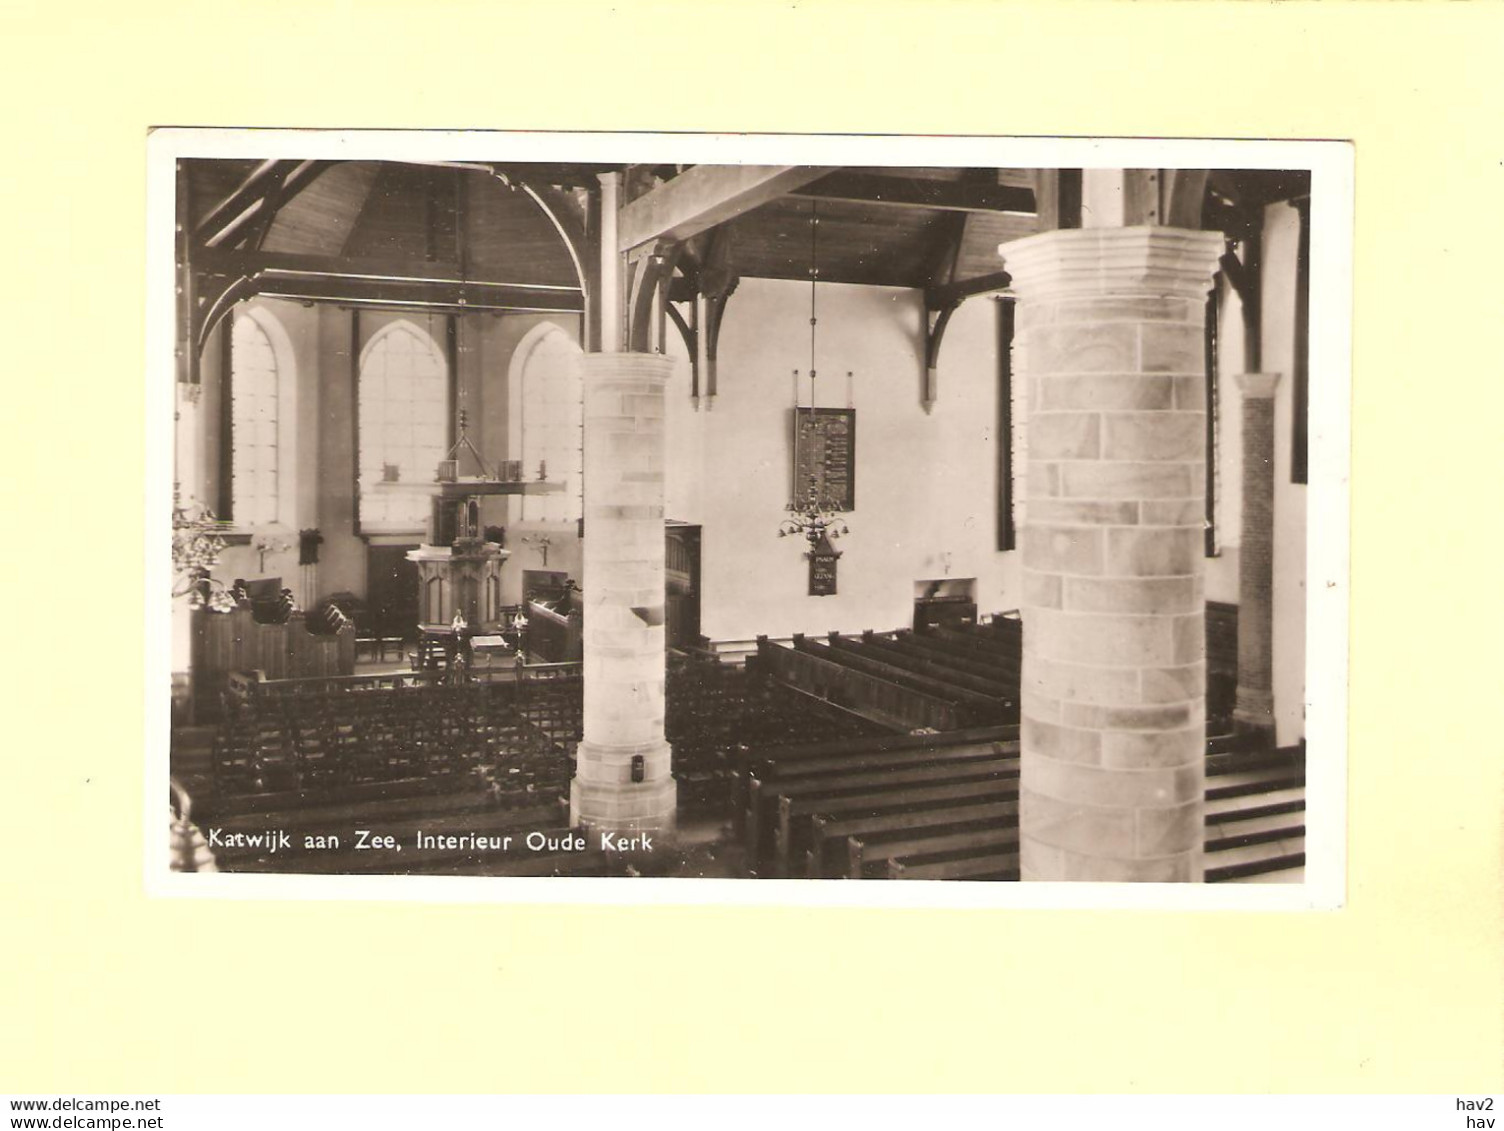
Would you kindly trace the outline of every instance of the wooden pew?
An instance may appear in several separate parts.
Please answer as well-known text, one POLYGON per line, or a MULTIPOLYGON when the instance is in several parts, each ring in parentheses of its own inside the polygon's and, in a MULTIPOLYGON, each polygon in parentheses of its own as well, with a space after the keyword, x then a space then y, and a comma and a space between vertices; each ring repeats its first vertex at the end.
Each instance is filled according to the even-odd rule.
POLYGON ((1013 636, 985 630, 979 627, 968 630, 957 629, 944 626, 938 626, 921 634, 914 634, 922 638, 936 640, 954 646, 958 649, 978 654, 995 654, 1007 657, 1021 654, 1021 634, 1016 641, 1013 636))
POLYGON ((887 637, 875 637, 876 642, 936 665, 946 673, 961 673, 1004 684, 1011 695, 1017 695, 1016 678, 1011 682, 1007 679, 1011 669, 1004 665, 979 659, 972 653, 953 649, 934 639, 904 629, 887 637))
MULTIPOLYGON (((430 813, 420 808, 403 816, 364 817, 293 827, 297 814, 275 815, 265 826, 287 830, 294 844, 271 854, 258 848, 214 849, 221 870, 320 874, 405 873, 424 870, 435 863, 481 862, 502 855, 500 851, 416 845, 417 834, 499 836, 512 835, 515 849, 506 855, 532 855, 519 847, 526 832, 554 827, 567 818, 567 805, 556 799, 525 809, 430 813), (395 838, 399 848, 357 848, 359 830, 395 838), (337 836, 339 848, 308 848, 305 836, 337 836)), ((205 834, 222 826, 211 824, 205 834)))
POLYGON ((1018 802, 1012 802, 1005 806, 1012 811, 1005 817, 963 824, 950 824, 923 830, 908 829, 887 833, 868 833, 864 836, 847 836, 847 877, 856 880, 887 877, 890 860, 964 851, 1018 851, 1018 802))
POLYGON ((901 687, 905 687, 948 703, 961 710, 978 709, 985 712, 995 706, 994 700, 948 683, 908 671, 903 668, 865 654, 860 645, 835 635, 824 642, 814 641, 796 634, 793 641, 795 649, 833 661, 841 666, 850 667, 901 687))
POLYGON ((745 839, 750 857, 754 857, 766 841, 784 801, 790 797, 834 796, 850 792, 868 793, 916 783, 977 779, 1018 773, 1018 755, 1016 750, 1004 752, 980 752, 965 749, 953 755, 945 751, 929 752, 922 758, 873 767, 868 765, 840 766, 793 776, 782 776, 767 785, 755 777, 750 780, 745 839))
MULTIPOLYGON (((740 750, 733 753, 732 782, 732 811, 738 835, 743 832, 750 793, 750 780, 755 774, 770 782, 782 774, 798 775, 803 765, 818 764, 821 771, 846 759, 875 759, 892 754, 897 762, 914 756, 923 761, 934 758, 937 751, 974 747, 987 752, 999 752, 996 744, 1017 742, 1020 730, 1015 724, 938 733, 901 734, 740 750)), ((873 760, 872 765, 885 764, 873 760)))
POLYGON ((864 632, 859 642, 832 635, 831 645, 844 647, 853 646, 861 649, 862 653, 922 676, 937 680, 948 686, 963 688, 980 695, 991 701, 1016 701, 1017 689, 994 676, 985 676, 945 665, 901 646, 891 639, 864 632))
MULTIPOLYGON (((914 803, 952 799, 977 801, 1017 798, 1018 770, 1001 768, 989 773, 978 773, 979 766, 966 771, 953 772, 910 784, 867 789, 860 792, 844 790, 805 793, 801 796, 780 795, 778 805, 778 825, 775 833, 771 865, 773 876, 788 876, 792 860, 802 860, 811 836, 811 818, 817 815, 856 814, 906 806, 914 803)), ((756 861, 749 851, 749 862, 756 861)))
POLYGON ((1009 683, 1021 670, 1021 650, 1013 647, 1009 642, 977 632, 963 632, 942 627, 938 627, 924 634, 924 638, 953 651, 963 658, 992 666, 1009 683))
POLYGON ((959 730, 971 724, 970 716, 953 701, 916 690, 810 653, 773 644, 767 637, 758 637, 758 661, 775 677, 824 699, 886 725, 905 730, 924 728, 940 731, 959 730))
MULTIPOLYGON (((848 838, 848 877, 852 879, 889 878, 895 863, 910 873, 920 860, 958 859, 977 856, 992 857, 1000 853, 1012 855, 1015 861, 1018 848, 1017 806, 1015 802, 1012 822, 997 821, 938 829, 919 835, 913 833, 893 835, 871 842, 855 837, 848 838)), ((911 874, 892 878, 917 878, 911 874)))
POLYGON ((835 878, 850 875, 850 844, 858 838, 866 838, 875 844, 883 837, 891 835, 909 835, 929 829, 984 821, 1017 824, 1017 803, 1016 796, 1012 799, 985 802, 976 804, 948 802, 926 803, 844 818, 817 815, 810 820, 811 845, 806 854, 806 873, 809 878, 835 878))
POLYGON ((780 747, 790 743, 854 739, 892 735, 891 729, 802 693, 769 677, 754 665, 729 665, 710 659, 671 658, 667 681, 666 737, 673 747, 674 775, 679 784, 680 809, 734 813, 738 826, 746 795, 733 807, 730 796, 744 779, 738 780, 738 759, 749 748, 780 747))
POLYGON ((750 831, 754 842, 771 827, 770 810, 785 785, 836 780, 859 774, 882 774, 941 766, 952 766, 1019 758, 1018 742, 983 741, 979 742, 952 741, 945 743, 925 743, 888 749, 864 749, 852 743, 852 752, 800 759, 752 760, 746 770, 742 829, 750 831))
POLYGON ((1015 881, 1019 879, 1018 853, 1014 850, 996 849, 977 854, 968 850, 932 855, 922 855, 891 859, 888 864, 888 878, 896 880, 934 880, 1015 881))

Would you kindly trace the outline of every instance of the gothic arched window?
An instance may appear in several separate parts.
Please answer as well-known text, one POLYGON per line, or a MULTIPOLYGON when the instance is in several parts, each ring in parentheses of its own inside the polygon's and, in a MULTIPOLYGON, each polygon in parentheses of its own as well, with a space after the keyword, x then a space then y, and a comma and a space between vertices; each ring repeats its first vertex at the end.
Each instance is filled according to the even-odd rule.
POLYGON ((444 458, 448 445, 448 377, 445 359, 430 335, 404 319, 384 327, 368 343, 361 355, 358 391, 359 435, 359 512, 362 531, 406 533, 422 530, 426 524, 437 465, 444 458))
POLYGON ((231 473, 232 477, 231 516, 237 525, 249 527, 274 523, 279 519, 280 477, 281 376, 276 352, 267 333, 255 318, 243 313, 234 317, 231 342, 231 473))
POLYGON ((520 447, 524 476, 535 479, 541 464, 545 466, 547 480, 565 484, 562 494, 523 497, 521 517, 527 522, 574 522, 582 516, 582 480, 583 389, 578 346, 560 329, 548 324, 530 344, 526 339, 518 348, 525 351, 521 366, 520 447))

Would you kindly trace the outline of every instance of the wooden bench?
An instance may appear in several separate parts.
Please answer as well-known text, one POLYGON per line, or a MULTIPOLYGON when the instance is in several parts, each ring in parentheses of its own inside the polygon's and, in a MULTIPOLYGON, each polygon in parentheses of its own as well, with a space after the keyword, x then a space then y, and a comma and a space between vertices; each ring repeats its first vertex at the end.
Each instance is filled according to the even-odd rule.
POLYGON ((805 873, 810 878, 837 878, 849 876, 851 842, 856 839, 911 834, 929 829, 985 821, 1017 824, 1016 794, 1014 798, 976 803, 968 801, 921 802, 912 806, 900 807, 849 817, 814 816, 810 825, 810 846, 805 855, 805 873))
POLYGON ((936 837, 981 833, 991 829, 1005 829, 1016 837, 1018 817, 1016 791, 997 800, 930 803, 844 818, 816 817, 810 823, 809 847, 805 855, 805 874, 810 878, 885 878, 887 857, 908 843, 936 837))
POLYGON ((971 653, 952 649, 934 639, 904 630, 888 636, 874 636, 874 642, 893 651, 933 665, 939 670, 941 679, 954 674, 962 674, 1002 685, 1009 696, 1016 699, 1018 689, 1016 679, 1009 683, 1009 674, 1016 676, 1016 671, 995 662, 980 661, 971 653))
POLYGON ((767 784, 785 776, 798 776, 811 767, 820 772, 845 764, 880 765, 911 760, 926 762, 938 757, 936 751, 974 747, 983 754, 1002 752, 997 744, 1018 742, 1019 730, 1016 724, 939 733, 899 734, 738 750, 733 755, 731 800, 735 830, 739 836, 744 830, 752 777, 757 776, 767 784))
MULTIPOLYGON (((419 833, 444 837, 474 835, 482 837, 512 836, 515 855, 527 850, 520 848, 523 835, 534 830, 554 827, 567 818, 567 804, 558 798, 524 809, 475 809, 467 811, 430 812, 414 805, 406 815, 362 816, 313 825, 292 826, 296 815, 275 814, 276 827, 288 832, 293 845, 273 853, 255 847, 214 849, 222 871, 265 871, 320 874, 403 873, 423 870, 436 863, 478 862, 500 855, 500 850, 421 846, 415 842, 419 833), (359 848, 359 831, 394 839, 399 847, 359 848), (338 839, 338 848, 308 846, 306 838, 333 837, 338 839)), ((226 829, 223 825, 213 824, 211 829, 226 829)))
POLYGON ((992 699, 943 681, 920 675, 870 655, 857 643, 833 635, 825 642, 814 641, 796 634, 793 639, 794 649, 826 659, 893 684, 915 691, 950 705, 959 711, 975 709, 985 713, 996 705, 992 699))
POLYGON ((860 765, 825 769, 795 777, 783 776, 766 787, 756 776, 750 780, 745 839, 750 857, 755 857, 772 828, 776 813, 780 813, 786 799, 810 796, 830 797, 852 792, 872 793, 880 790, 918 783, 981 779, 1018 773, 1017 751, 976 753, 968 750, 954 755, 938 751, 925 758, 875 767, 860 765))
POLYGON ((748 853, 749 864, 755 862, 759 870, 781 877, 791 874, 793 860, 800 860, 811 842, 813 816, 855 815, 911 806, 916 803, 947 800, 976 801, 1017 798, 1018 768, 1001 765, 989 768, 977 766, 955 768, 921 780, 858 789, 802 790, 797 795, 783 794, 778 797, 778 819, 770 860, 765 862, 748 853))
POLYGON ((1016 647, 1006 639, 979 631, 966 632, 937 626, 918 638, 933 640, 964 656, 991 658, 1004 663, 1017 663, 1021 655, 1021 647, 1016 647))
POLYGON ((954 853, 1001 850, 1016 853, 1018 848, 1017 805, 1013 802, 1011 820, 993 820, 961 825, 944 826, 919 833, 896 833, 870 840, 857 837, 848 838, 848 876, 852 879, 887 877, 892 861, 915 857, 954 853))
POLYGON ((746 773, 745 806, 741 828, 747 830, 750 844, 756 844, 771 827, 773 806, 785 787, 807 789, 810 783, 820 784, 862 775, 883 775, 921 771, 942 766, 963 766, 1018 758, 1018 744, 985 742, 919 746, 866 753, 844 754, 798 761, 754 762, 746 773))
POLYGON ((904 730, 923 728, 942 731, 962 729, 970 724, 970 718, 953 701, 924 693, 805 651, 773 644, 765 636, 758 639, 758 661, 777 678, 818 697, 885 725, 904 730))
POLYGON ((769 677, 755 665, 727 665, 714 660, 674 658, 667 673, 666 736, 673 748, 674 775, 679 784, 679 809, 734 813, 738 822, 745 803, 744 790, 735 806, 731 802, 733 790, 744 783, 738 759, 750 748, 780 747, 793 742, 815 742, 891 735, 891 729, 804 694, 769 677))
POLYGON ((452 687, 428 680, 414 680, 410 685, 374 690, 378 684, 320 681, 320 689, 270 691, 265 683, 247 682, 245 698, 234 701, 213 747, 215 792, 227 796, 270 793, 303 793, 385 780, 480 775, 494 794, 528 802, 528 793, 564 787, 573 769, 573 748, 533 720, 538 703, 523 704, 511 678, 452 687))
POLYGON ((1015 881, 1019 879, 1018 853, 1015 849, 999 848, 979 852, 968 849, 931 855, 918 855, 891 859, 888 863, 888 878, 895 880, 940 880, 1015 881))
POLYGON ((994 675, 984 675, 952 667, 923 655, 918 655, 891 639, 864 632, 859 641, 833 636, 832 644, 860 648, 862 653, 892 665, 950 686, 965 689, 980 695, 989 701, 1017 702, 1017 686, 1008 684, 994 675))

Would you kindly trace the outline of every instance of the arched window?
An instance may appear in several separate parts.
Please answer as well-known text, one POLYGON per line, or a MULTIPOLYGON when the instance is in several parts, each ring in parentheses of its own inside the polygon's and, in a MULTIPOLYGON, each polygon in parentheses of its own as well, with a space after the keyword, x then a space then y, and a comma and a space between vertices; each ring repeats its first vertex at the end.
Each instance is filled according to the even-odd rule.
POLYGON ((583 390, 578 347, 560 328, 547 323, 535 329, 519 344, 520 374, 519 447, 525 477, 536 478, 541 464, 545 466, 547 480, 565 484, 563 493, 522 498, 521 519, 534 522, 571 522, 582 517, 582 480, 583 390))
POLYGON ((358 386, 360 525, 365 532, 414 532, 425 528, 437 465, 445 456, 448 445, 448 380, 445 359, 431 337, 409 321, 392 322, 376 334, 362 351, 358 386))
POLYGON ((291 454, 281 451, 282 407, 282 382, 277 353, 268 334, 257 319, 244 312, 235 314, 232 327, 230 363, 231 437, 231 517, 237 525, 248 527, 277 522, 283 486, 279 465, 291 454))

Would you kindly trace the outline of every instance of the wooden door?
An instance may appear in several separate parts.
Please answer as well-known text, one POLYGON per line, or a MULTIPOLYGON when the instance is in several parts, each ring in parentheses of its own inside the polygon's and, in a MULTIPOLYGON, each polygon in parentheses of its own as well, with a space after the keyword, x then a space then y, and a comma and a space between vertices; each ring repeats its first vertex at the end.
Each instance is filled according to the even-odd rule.
POLYGON ((367 602, 376 631, 381 636, 402 638, 406 640, 416 639, 419 618, 418 567, 405 556, 409 551, 417 548, 416 544, 409 546, 369 546, 368 551, 368 585, 367 602))
POLYGON ((691 646, 698 643, 701 633, 700 568, 702 527, 670 523, 666 528, 666 643, 669 648, 691 646))

